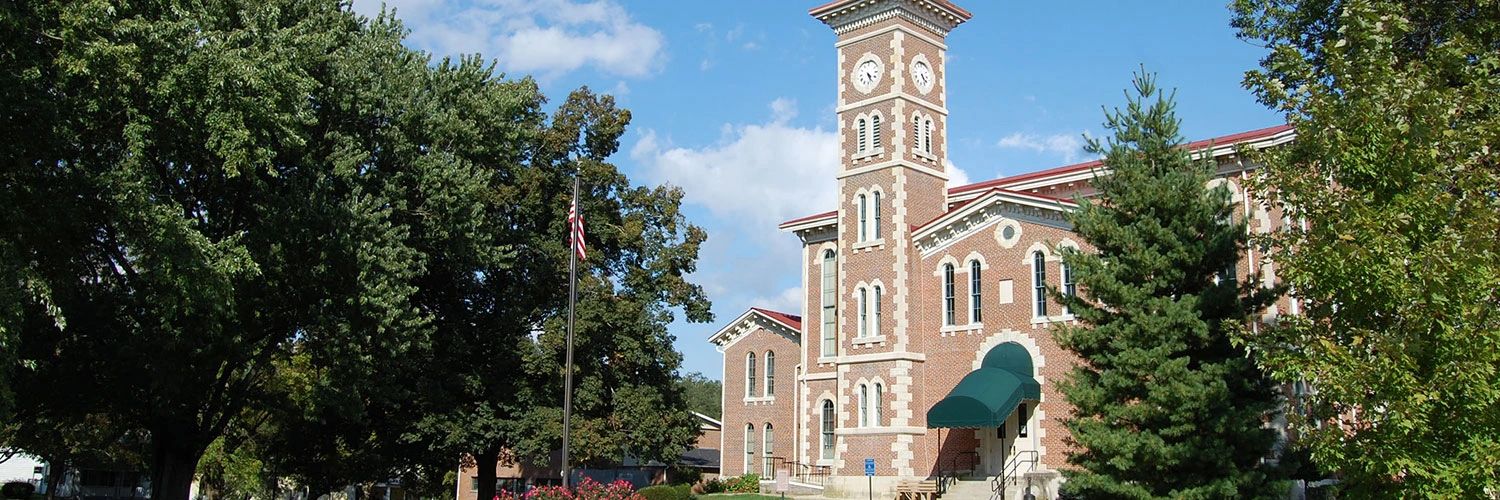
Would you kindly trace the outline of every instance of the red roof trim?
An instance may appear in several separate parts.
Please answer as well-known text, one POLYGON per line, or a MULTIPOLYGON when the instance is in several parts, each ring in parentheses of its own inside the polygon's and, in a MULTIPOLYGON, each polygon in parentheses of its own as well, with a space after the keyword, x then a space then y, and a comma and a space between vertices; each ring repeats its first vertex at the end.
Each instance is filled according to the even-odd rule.
MULTIPOLYGON (((1058 167, 1035 172, 981 182, 952 188, 948 190, 949 195, 977 191, 996 186, 1011 185, 1026 181, 1087 170, 1103 165, 1100 160, 1086 162, 1058 167)), ((1231 145, 1261 139, 1279 134, 1292 129, 1292 125, 1288 124, 1276 126, 1232 134, 1188 143, 1184 147, 1190 150, 1196 150, 1211 146, 1231 145)))
POLYGON ((780 224, 778 227, 782 228, 799 223, 825 218, 835 217, 837 214, 837 210, 806 216, 786 221, 780 224))
POLYGON ((792 329, 800 332, 801 324, 801 317, 799 316, 757 307, 753 307, 750 309, 787 326, 792 329))

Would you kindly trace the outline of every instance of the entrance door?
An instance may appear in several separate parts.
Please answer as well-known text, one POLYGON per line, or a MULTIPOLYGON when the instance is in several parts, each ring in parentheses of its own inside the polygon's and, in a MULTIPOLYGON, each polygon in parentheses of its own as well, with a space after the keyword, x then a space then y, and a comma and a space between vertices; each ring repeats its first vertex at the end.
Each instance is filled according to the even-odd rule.
MULTIPOLYGON (((1032 452, 1036 449, 1036 432, 1033 415, 1035 403, 1023 402, 1005 421, 1002 428, 976 430, 980 434, 982 469, 990 476, 999 476, 1006 473, 1006 467, 1019 457, 1021 461, 1027 461, 1036 457, 1032 452)), ((1021 470, 1017 473, 1024 473, 1031 469, 1033 464, 1019 464, 1021 470)))

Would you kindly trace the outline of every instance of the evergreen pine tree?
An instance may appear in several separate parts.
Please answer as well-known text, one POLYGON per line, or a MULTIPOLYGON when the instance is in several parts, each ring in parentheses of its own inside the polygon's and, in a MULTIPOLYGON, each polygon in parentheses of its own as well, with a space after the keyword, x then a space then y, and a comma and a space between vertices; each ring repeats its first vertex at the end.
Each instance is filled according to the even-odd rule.
POLYGON ((1233 216, 1230 191, 1223 187, 1207 187, 1214 173, 1214 159, 1193 160, 1180 135, 1173 97, 1157 90, 1153 76, 1141 71, 1133 80, 1134 90, 1125 109, 1107 112, 1105 125, 1115 136, 1103 142, 1089 138, 1087 151, 1103 156, 1103 169, 1094 181, 1098 196, 1080 201, 1080 208, 1069 216, 1076 230, 1093 250, 1064 250, 1063 259, 1083 291, 1083 296, 1059 296, 1081 324, 1060 329, 1059 343, 1082 359, 1060 389, 1077 411, 1065 421, 1076 447, 1070 456, 1064 492, 1088 498, 1251 498, 1276 496, 1275 472, 1261 460, 1271 452, 1276 436, 1263 424, 1278 407, 1274 387, 1242 350, 1231 344, 1229 332, 1269 301, 1271 294, 1230 274, 1246 241, 1245 224, 1233 216))

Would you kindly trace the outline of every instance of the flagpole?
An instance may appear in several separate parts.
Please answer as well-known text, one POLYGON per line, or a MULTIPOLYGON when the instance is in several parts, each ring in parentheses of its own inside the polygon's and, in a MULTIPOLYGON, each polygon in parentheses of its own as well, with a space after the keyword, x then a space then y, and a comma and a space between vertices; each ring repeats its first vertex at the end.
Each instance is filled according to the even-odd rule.
POLYGON ((568 223, 570 266, 568 318, 566 337, 565 375, 562 449, 561 453, 562 469, 562 485, 566 488, 571 486, 569 455, 571 408, 571 395, 573 383, 573 349, 574 327, 576 296, 577 250, 579 242, 575 241, 579 236, 575 219, 582 216, 578 203, 579 181, 575 172, 572 204, 568 223))

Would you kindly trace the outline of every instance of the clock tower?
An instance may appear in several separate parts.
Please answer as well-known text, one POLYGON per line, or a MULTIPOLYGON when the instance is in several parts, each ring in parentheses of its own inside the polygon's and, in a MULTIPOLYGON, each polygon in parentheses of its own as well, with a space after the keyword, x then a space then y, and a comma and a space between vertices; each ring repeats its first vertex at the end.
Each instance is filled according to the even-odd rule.
MULTIPOLYGON (((912 444, 923 436, 912 384, 921 367, 920 339, 910 324, 923 314, 914 298, 925 291, 913 290, 918 256, 910 236, 913 227, 930 221, 946 211, 946 34, 972 15, 947 0, 837 0, 811 10, 811 15, 835 31, 837 56, 837 115, 840 134, 836 258, 836 272, 836 296, 825 284, 818 340, 810 342, 807 373, 833 371, 834 394, 853 394, 862 390, 889 391, 890 399, 880 396, 881 406, 891 411, 885 434, 841 436, 828 462, 838 474, 852 469, 848 457, 866 449, 894 453, 889 461, 882 460, 877 475, 915 475, 912 444)), ((854 399, 840 401, 839 416, 854 415, 854 399)))

